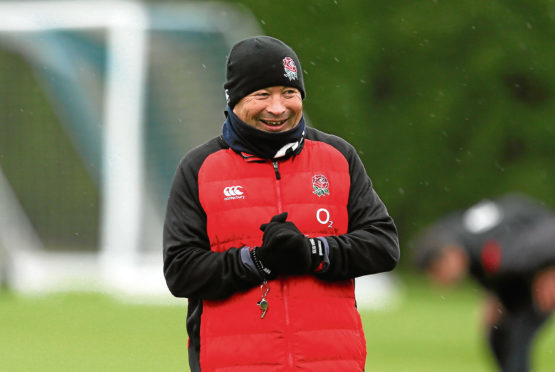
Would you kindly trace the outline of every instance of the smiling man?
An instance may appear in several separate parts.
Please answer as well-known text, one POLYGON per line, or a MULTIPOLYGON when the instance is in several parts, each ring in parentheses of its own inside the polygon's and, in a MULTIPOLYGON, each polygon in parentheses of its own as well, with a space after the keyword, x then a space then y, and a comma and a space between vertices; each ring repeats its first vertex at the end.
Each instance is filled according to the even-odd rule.
POLYGON ((227 80, 224 86, 228 105, 222 135, 194 149, 182 159, 175 174, 168 201, 164 229, 164 272, 169 289, 175 296, 188 298, 187 330, 189 337, 189 363, 192 371, 293 371, 363 371, 367 348, 354 294, 354 277, 392 270, 400 259, 396 227, 375 190, 355 149, 344 140, 306 126, 303 115, 304 84, 300 62, 294 51, 280 40, 265 35, 240 41, 233 46, 227 61, 227 80))
POLYGON ((282 86, 275 86, 256 91, 246 96, 234 107, 233 112, 245 123, 259 130, 270 132, 280 132, 289 130, 297 126, 302 117, 302 98, 299 89, 282 86))

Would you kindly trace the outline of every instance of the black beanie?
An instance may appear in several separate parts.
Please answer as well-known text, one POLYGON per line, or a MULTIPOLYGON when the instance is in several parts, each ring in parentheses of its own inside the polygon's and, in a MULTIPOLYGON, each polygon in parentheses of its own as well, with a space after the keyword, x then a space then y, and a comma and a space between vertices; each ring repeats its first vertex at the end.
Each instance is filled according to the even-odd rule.
POLYGON ((245 96, 257 90, 274 86, 287 86, 299 89, 303 100, 305 95, 301 66, 297 55, 288 45, 277 39, 266 36, 257 36, 237 42, 232 48, 227 61, 226 81, 224 85, 227 102, 231 109, 245 96))

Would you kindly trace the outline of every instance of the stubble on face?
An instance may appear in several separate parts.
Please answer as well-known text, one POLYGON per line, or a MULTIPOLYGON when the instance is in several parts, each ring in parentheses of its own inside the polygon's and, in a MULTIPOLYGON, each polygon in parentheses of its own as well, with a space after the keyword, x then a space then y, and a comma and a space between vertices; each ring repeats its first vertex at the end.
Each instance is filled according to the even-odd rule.
POLYGON ((245 123, 257 129, 268 132, 283 132, 292 129, 298 125, 302 116, 302 98, 299 90, 291 87, 277 86, 257 90, 242 98, 233 109, 233 112, 245 123))

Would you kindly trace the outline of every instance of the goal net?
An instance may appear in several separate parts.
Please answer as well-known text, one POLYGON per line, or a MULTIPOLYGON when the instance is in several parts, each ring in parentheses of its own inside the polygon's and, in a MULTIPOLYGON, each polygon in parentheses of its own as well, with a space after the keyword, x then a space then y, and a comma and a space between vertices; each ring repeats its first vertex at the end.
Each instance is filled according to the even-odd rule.
MULTIPOLYGON (((0 283, 18 291, 31 293, 55 290, 96 290, 147 298, 171 298, 163 278, 161 244, 164 209, 174 171, 181 157, 191 148, 220 133, 224 118, 225 98, 223 91, 226 55, 236 41, 262 32, 253 16, 245 9, 218 2, 154 4, 120 1, 0 1, 0 283)), ((357 279, 356 290, 359 307, 372 308, 390 304, 394 290, 390 275, 382 274, 357 279)))
POLYGON ((220 133, 224 118, 225 99, 223 91, 226 53, 235 41, 261 32, 251 14, 245 10, 221 3, 146 4, 130 1, 0 1, 0 280, 16 290, 30 292, 64 289, 94 289, 134 295, 168 294, 162 271, 161 239, 164 208, 174 170, 183 154, 192 147, 220 133))

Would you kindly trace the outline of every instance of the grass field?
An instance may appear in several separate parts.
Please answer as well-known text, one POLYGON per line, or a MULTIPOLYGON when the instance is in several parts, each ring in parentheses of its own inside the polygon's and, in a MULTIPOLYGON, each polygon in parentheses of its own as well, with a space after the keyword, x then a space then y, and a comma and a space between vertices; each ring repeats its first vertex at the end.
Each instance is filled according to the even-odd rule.
MULTIPOLYGON (((0 293, 0 372, 33 371, 187 371, 185 318, 186 306, 142 305, 121 302, 100 294, 69 293, 30 297, 24 297, 5 291, 0 293)), ((478 307, 481 295, 477 288, 469 284, 455 290, 442 290, 428 286, 420 277, 403 276, 403 293, 399 305, 387 311, 362 311, 367 340, 368 357, 366 371, 429 371, 495 371, 480 335, 478 307)), ((555 367, 555 325, 552 319, 550 324, 539 336, 534 354, 535 372, 553 371, 555 367)))

